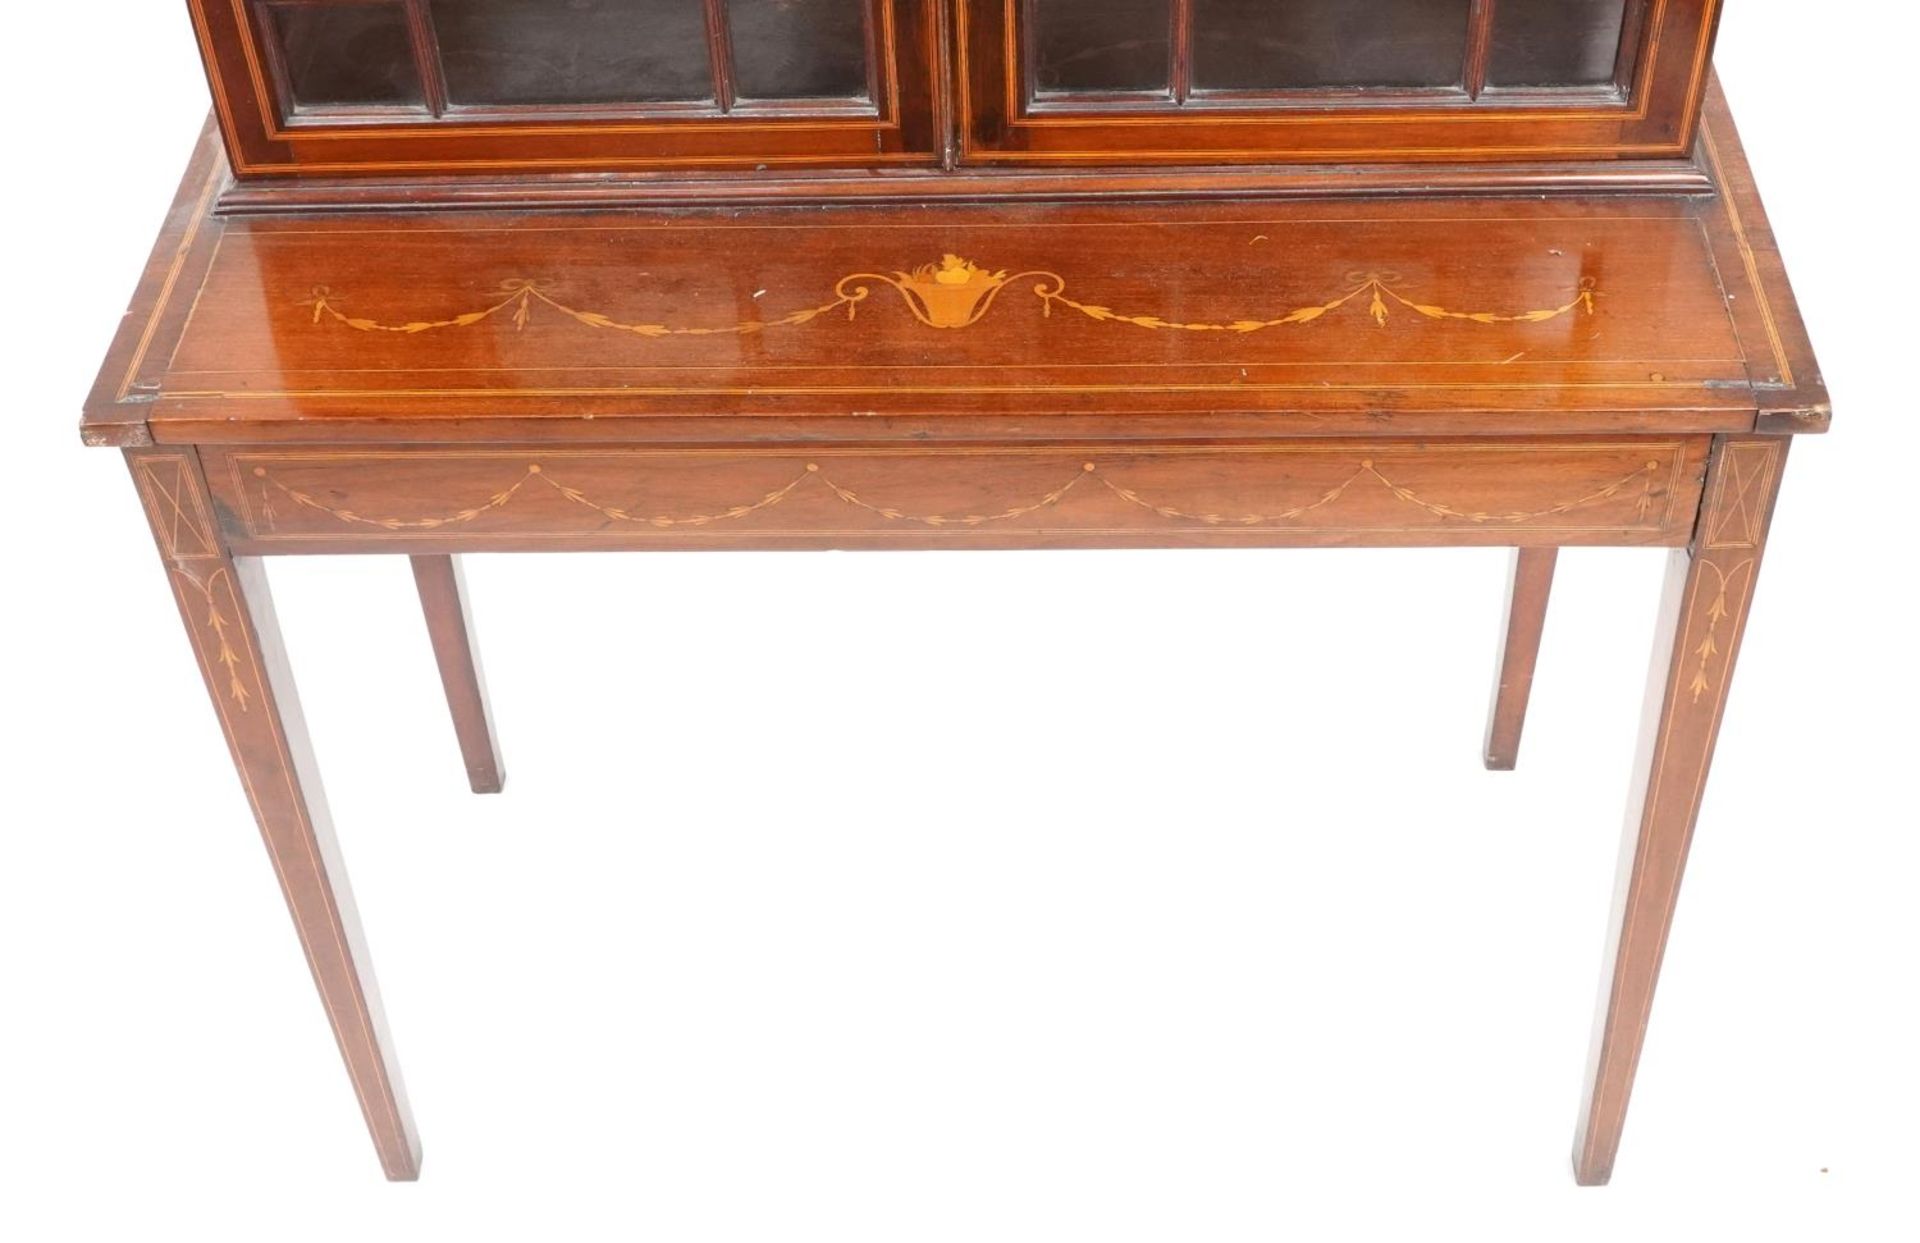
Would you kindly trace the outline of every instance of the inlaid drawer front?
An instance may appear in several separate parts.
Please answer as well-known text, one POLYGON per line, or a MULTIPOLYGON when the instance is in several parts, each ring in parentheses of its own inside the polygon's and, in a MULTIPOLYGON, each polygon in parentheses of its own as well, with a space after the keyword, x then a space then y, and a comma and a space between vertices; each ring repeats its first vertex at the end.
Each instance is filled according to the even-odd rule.
POLYGON ((1706 437, 1623 440, 1429 443, 1333 440, 1275 445, 1205 446, 675 449, 208 450, 208 475, 236 546, 261 549, 356 544, 471 547, 725 545, 1041 544, 1065 540, 1137 545, 1335 543, 1684 543, 1691 530, 1706 460, 1706 437))

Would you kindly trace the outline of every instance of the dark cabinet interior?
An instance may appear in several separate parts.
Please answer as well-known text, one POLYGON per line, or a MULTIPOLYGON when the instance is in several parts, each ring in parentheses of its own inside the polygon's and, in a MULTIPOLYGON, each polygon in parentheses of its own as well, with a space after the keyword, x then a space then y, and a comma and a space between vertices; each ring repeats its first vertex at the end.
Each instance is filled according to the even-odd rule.
POLYGON ((1629 0, 1503 0, 1495 11, 1486 83, 1492 87, 1584 87, 1609 86, 1625 80, 1632 67, 1622 59, 1635 50, 1635 28, 1642 6, 1629 0))
POLYGON ((872 111, 868 4, 863 0, 586 0, 267 0, 257 6, 258 24, 279 78, 288 119, 297 121, 317 109, 338 119, 342 108, 410 108, 432 116, 465 116, 499 110, 592 108, 643 111, 668 103, 723 109, 754 101, 825 101, 872 111))
POLYGON ((1102 4, 1074 3, 1070 0, 1031 0, 1026 37, 1036 88, 1046 94, 1076 93, 1147 94, 1166 92, 1171 81, 1171 0, 1115 0, 1102 4))
POLYGON ((715 102, 718 96, 705 16, 699 3, 652 0, 591 0, 577 4, 554 5, 532 0, 432 0, 428 7, 450 108, 484 108, 517 106, 636 105, 669 102, 715 102), (644 29, 646 38, 633 38, 633 31, 644 29))
POLYGON ((1085 96, 1185 102, 1321 91, 1367 93, 1428 92, 1472 98, 1489 89, 1569 90, 1622 87, 1630 78, 1634 28, 1643 6, 1635 0, 1029 0, 1011 7, 1009 21, 1026 46, 1034 98, 1085 96))
POLYGON ((1683 155, 1698 109, 1719 0, 192 0, 235 165, 242 176, 635 171, 708 172, 1018 165, 1063 167, 1643 159, 1683 155))
POLYGON ((278 3, 260 7, 262 31, 277 72, 275 76, 292 113, 373 108, 424 108, 426 101, 413 53, 405 13, 398 5, 376 4, 331 5, 278 3))
POLYGON ((1192 89, 1197 92, 1222 91, 1260 92, 1330 88, 1406 88, 1459 87, 1464 81, 1471 0, 1294 0, 1288 4, 1264 0, 1195 0, 1187 17, 1193 51, 1192 89))
POLYGON ((729 28, 738 94, 744 99, 868 98, 869 71, 865 14, 861 0, 814 0, 813 4, 786 0, 728 0, 729 28))

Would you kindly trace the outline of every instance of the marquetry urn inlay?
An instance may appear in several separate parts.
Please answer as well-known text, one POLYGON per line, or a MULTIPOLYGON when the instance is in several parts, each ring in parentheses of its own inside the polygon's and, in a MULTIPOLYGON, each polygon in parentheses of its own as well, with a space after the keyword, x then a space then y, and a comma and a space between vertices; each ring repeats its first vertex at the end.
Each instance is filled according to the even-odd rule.
POLYGON ((1245 334, 1276 328, 1309 324, 1365 298, 1366 313, 1384 330, 1397 308, 1434 321, 1462 321, 1484 325, 1542 323, 1579 311, 1594 314, 1597 291, 1593 279, 1584 277, 1556 306, 1517 310, 1465 310, 1415 298, 1401 291, 1402 274, 1390 270, 1356 269, 1345 274, 1336 293, 1326 301, 1269 313, 1190 321, 1122 310, 1068 296, 1066 278, 1051 270, 988 270, 961 256, 946 254, 940 261, 890 273, 855 272, 838 279, 831 301, 768 318, 706 325, 627 320, 569 303, 555 282, 516 276, 503 280, 490 301, 450 317, 388 321, 349 312, 331 286, 315 286, 310 297, 314 324, 336 324, 362 332, 408 335, 471 327, 506 313, 517 330, 530 325, 537 305, 586 327, 616 331, 644 337, 747 335, 808 324, 844 307, 850 321, 878 286, 893 288, 917 322, 935 329, 965 329, 984 319, 1004 289, 1025 286, 1050 318, 1056 306, 1096 321, 1155 330, 1245 334))

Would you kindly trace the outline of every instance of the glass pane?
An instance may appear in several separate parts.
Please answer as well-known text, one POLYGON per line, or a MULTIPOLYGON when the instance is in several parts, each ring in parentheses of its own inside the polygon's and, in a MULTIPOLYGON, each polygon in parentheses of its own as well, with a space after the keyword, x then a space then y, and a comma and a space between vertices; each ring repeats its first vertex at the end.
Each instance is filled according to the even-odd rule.
POLYGON ((1499 0, 1495 8, 1492 50, 1489 62, 1489 83, 1498 86, 1562 86, 1607 84, 1613 82, 1622 36, 1627 0, 1499 0))
POLYGON ((729 0, 728 7, 737 94, 744 98, 777 99, 867 96, 868 88, 865 12, 868 0, 729 0))
POLYGON ((430 0, 450 101, 462 105, 612 104, 712 99, 713 90, 702 0, 430 0))
POLYGON ((1260 90, 1353 87, 1446 87, 1463 82, 1470 0, 1194 0, 1194 83, 1197 89, 1260 90))
POLYGON ((269 10, 271 26, 279 43, 288 79, 286 85, 297 106, 424 105, 423 93, 412 53, 403 10, 396 4, 276 5, 269 10))
POLYGON ((1040 91, 1166 91, 1170 89, 1171 0, 1031 0, 1030 13, 1037 85, 1040 91))

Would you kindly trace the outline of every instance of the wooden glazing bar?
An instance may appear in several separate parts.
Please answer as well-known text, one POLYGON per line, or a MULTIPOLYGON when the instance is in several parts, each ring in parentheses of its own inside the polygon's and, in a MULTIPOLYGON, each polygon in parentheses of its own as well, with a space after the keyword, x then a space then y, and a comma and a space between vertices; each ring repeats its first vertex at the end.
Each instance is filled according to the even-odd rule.
POLYGON ((702 0, 705 19, 708 53, 713 81, 715 101, 722 112, 730 111, 736 101, 736 93, 729 21, 725 0, 702 0))
POLYGON ((1477 98, 1486 87, 1493 33, 1493 25, 1497 0, 1473 0, 1469 16, 1469 27, 1466 58, 1463 71, 1463 86, 1470 97, 1477 98))

